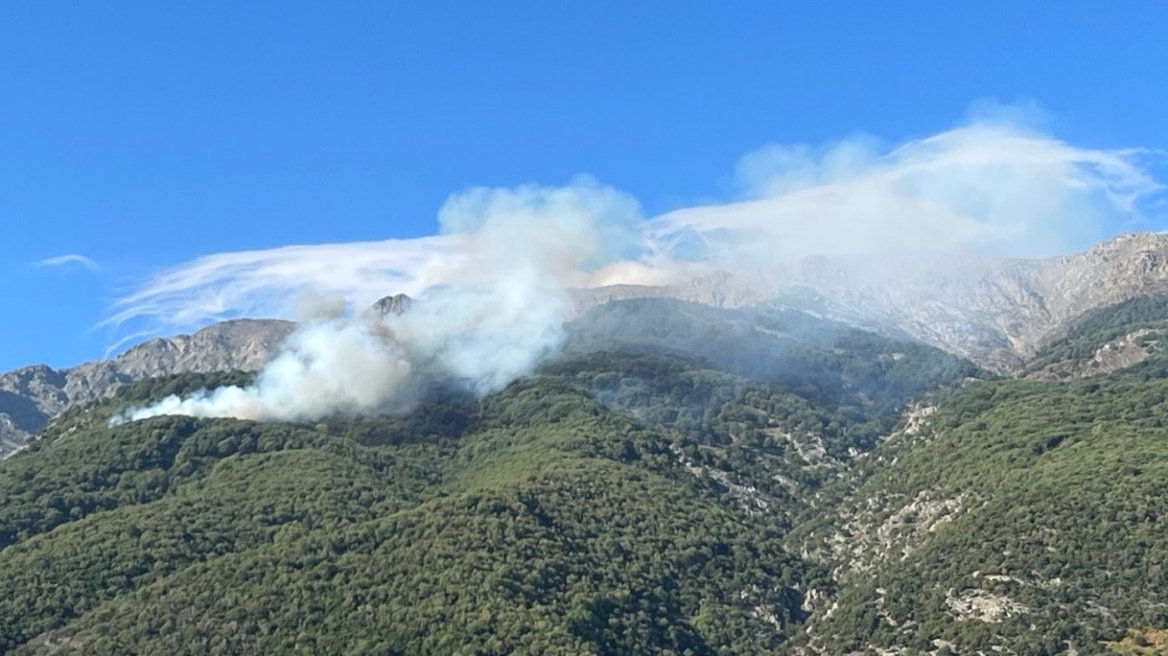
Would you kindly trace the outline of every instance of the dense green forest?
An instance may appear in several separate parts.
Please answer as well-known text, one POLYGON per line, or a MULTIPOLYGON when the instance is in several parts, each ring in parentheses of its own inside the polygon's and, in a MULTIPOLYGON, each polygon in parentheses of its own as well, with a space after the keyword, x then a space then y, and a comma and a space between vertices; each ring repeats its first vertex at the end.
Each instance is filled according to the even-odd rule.
POLYGON ((1168 332, 1168 295, 1155 295, 1133 299, 1115 305, 1098 309, 1075 322, 1066 333, 1050 339, 1027 365, 1027 372, 1035 372, 1061 365, 1065 369, 1093 358, 1101 350, 1130 335, 1136 345, 1149 353, 1150 357, 1138 366, 1153 376, 1163 376, 1168 364, 1160 343, 1168 332))
MULTIPOLYGON (((737 654, 958 653, 1070 654, 1139 653, 1168 627, 1164 480, 1168 480, 1168 380, 1147 363, 1109 375, 1065 381, 1000 379, 929 347, 880 337, 788 310, 728 311, 675 302, 639 301, 600 307, 572 327, 566 352, 500 393, 481 398, 441 389, 409 414, 383 417, 331 417, 305 425, 165 417, 108 427, 118 408, 171 394, 249 380, 246 374, 185 375, 127 386, 115 398, 65 413, 25 449, 0 465, 0 654, 737 654)), ((1104 343, 1159 310, 1134 308, 1121 318, 1083 322, 1065 338, 1074 344, 1104 343)), ((1091 347, 1051 343, 1045 352, 1059 358, 1091 347)))
MULTIPOLYGON (((719 653, 760 653, 779 646, 802 616, 796 586, 815 571, 802 566, 782 548, 783 523, 770 515, 746 516, 720 504, 716 493, 676 466, 666 438, 610 411, 577 388, 543 376, 481 401, 455 399, 426 406, 407 417, 383 420, 337 420, 301 426, 166 417, 106 429, 115 401, 59 418, 33 448, 4 463, 0 585, 11 593, 1 601, 0 648, 17 653, 537 653, 719 653)), ((148 385, 122 395, 156 396, 148 385)))

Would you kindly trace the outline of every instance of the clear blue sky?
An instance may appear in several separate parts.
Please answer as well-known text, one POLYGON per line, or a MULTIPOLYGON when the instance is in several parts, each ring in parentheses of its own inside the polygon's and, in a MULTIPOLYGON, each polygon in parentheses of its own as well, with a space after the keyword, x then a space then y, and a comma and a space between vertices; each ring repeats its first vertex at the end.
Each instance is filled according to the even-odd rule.
POLYGON ((423 235, 435 231, 435 212, 449 193, 474 185, 561 184, 580 171, 635 194, 651 214, 721 193, 739 156, 766 143, 821 142, 861 131, 896 141, 953 126, 978 98, 1038 102, 1049 114, 1057 137, 1099 149, 1130 146, 1168 149, 1168 3, 1147 1, 1049 3, 987 0, 872 2, 447 2, 70 2, 13 0, 0 4, 0 308, 0 370, 42 361, 59 367, 101 355, 110 335, 89 329, 104 317, 112 299, 150 271, 207 253, 282 245, 423 235), (84 254, 101 267, 95 272, 77 263, 48 267, 35 262, 68 253, 84 254))

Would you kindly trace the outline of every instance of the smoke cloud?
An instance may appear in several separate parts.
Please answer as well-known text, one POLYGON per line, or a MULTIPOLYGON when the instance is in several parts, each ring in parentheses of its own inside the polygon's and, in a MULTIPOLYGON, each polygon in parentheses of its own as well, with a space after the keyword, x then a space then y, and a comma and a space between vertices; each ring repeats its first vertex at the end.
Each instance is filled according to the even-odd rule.
POLYGON ((1145 152, 1136 150, 1106 151, 1085 149, 1004 124, 972 124, 882 151, 874 139, 859 136, 821 149, 804 146, 769 146, 743 157, 736 176, 747 201, 683 209, 652 219, 647 226, 648 240, 669 256, 698 260, 725 268, 760 266, 812 256, 899 251, 968 251, 1015 257, 1037 257, 1064 254, 1125 230, 1148 228, 1139 203, 1162 188, 1138 162, 1145 152))
POLYGON ((187 398, 171 396, 150 407, 129 409, 115 418, 114 423, 163 415, 186 415, 200 417, 234 417, 242 419, 295 421, 319 417, 333 413, 362 413, 394 410, 393 401, 403 404, 409 402, 400 387, 409 379, 412 367, 409 359, 396 342, 366 323, 334 321, 309 325, 290 336, 283 353, 264 368, 253 385, 245 388, 234 386, 199 392, 187 398))
POLYGON ((735 172, 738 199, 645 217, 633 196, 584 176, 563 187, 476 188, 452 196, 438 213, 440 234, 422 239, 299 246, 207 256, 155 275, 117 302, 107 325, 146 325, 148 333, 188 329, 236 316, 296 316, 307 321, 250 388, 225 388, 126 412, 129 420, 164 414, 303 420, 336 412, 374 412, 407 407, 425 374, 453 377, 479 393, 496 390, 529 371, 560 343, 571 287, 678 282, 712 270, 756 270, 812 256, 919 250, 972 252, 1029 257, 1063 254, 1124 231, 1153 227, 1142 208, 1163 188, 1140 162, 1150 154, 1140 150, 1100 150, 1077 147, 1023 126, 1003 111, 942 133, 888 147, 872 137, 859 136, 826 146, 770 145, 742 157, 735 172), (407 314, 382 320, 358 313, 384 295, 401 292, 418 299, 407 314))
MULTIPOLYGON (((299 310, 314 318, 291 336, 281 355, 263 369, 252 387, 227 387, 182 398, 172 396, 151 407, 129 409, 115 418, 115 423, 169 414, 261 420, 304 420, 335 413, 363 413, 407 408, 428 375, 447 376, 480 393, 495 391, 533 368, 541 356, 557 348, 569 307, 568 289, 584 281, 624 248, 626 230, 639 216, 638 204, 626 195, 583 178, 565 188, 474 189, 452 198, 440 212, 446 251, 444 258, 421 259, 429 268, 419 279, 433 282, 403 316, 335 318, 336 300, 319 292, 301 292, 296 298, 299 310)), ((203 279, 209 274, 178 270, 167 274, 168 280, 203 279)))

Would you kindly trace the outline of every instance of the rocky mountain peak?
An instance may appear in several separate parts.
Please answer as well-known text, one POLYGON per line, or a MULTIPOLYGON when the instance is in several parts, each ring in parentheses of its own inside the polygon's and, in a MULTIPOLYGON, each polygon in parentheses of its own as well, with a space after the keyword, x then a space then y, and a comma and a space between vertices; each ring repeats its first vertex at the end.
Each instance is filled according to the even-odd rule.
POLYGON ((400 315, 408 311, 414 302, 412 298, 402 293, 387 296, 380 299, 371 306, 370 311, 376 315, 381 317, 394 316, 400 315))
POLYGON ((229 369, 258 370, 279 348, 294 326, 291 322, 270 320, 238 319, 213 324, 191 335, 181 335, 167 339, 154 339, 134 347, 114 359, 113 364, 118 371, 136 379, 182 372, 205 372, 229 369))
POLYGON ((837 257, 813 257, 797 263, 745 275, 715 272, 681 284, 655 287, 630 285, 579 291, 574 295, 579 312, 600 303, 630 298, 665 297, 723 307, 744 307, 795 298, 815 300, 810 309, 826 317, 892 335, 908 336, 971 359, 999 372, 1017 369, 1042 344, 1089 311, 1144 295, 1168 292, 1168 233, 1129 233, 1101 243, 1081 253, 1044 259, 1018 259, 966 254, 913 252, 837 257))
POLYGON ((1080 255, 1087 256, 1098 256, 1108 254, 1129 254, 1139 252, 1161 251, 1168 250, 1168 233, 1148 232, 1122 233, 1111 239, 1100 242, 1085 251, 1080 255))

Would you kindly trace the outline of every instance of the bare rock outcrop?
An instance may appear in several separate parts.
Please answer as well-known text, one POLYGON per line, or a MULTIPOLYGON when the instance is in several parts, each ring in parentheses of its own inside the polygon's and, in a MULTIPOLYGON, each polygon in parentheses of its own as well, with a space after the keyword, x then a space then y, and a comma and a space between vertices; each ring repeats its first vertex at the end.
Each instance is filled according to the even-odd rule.
POLYGON ((68 369, 56 370, 44 365, 24 367, 0 375, 0 458, 7 456, 24 444, 30 436, 46 424, 49 419, 72 406, 104 398, 126 383, 156 376, 176 373, 233 370, 256 371, 277 353, 284 340, 292 331, 294 324, 286 321, 242 319, 218 323, 190 335, 181 335, 168 339, 154 339, 138 345, 111 360, 87 362, 68 369))

